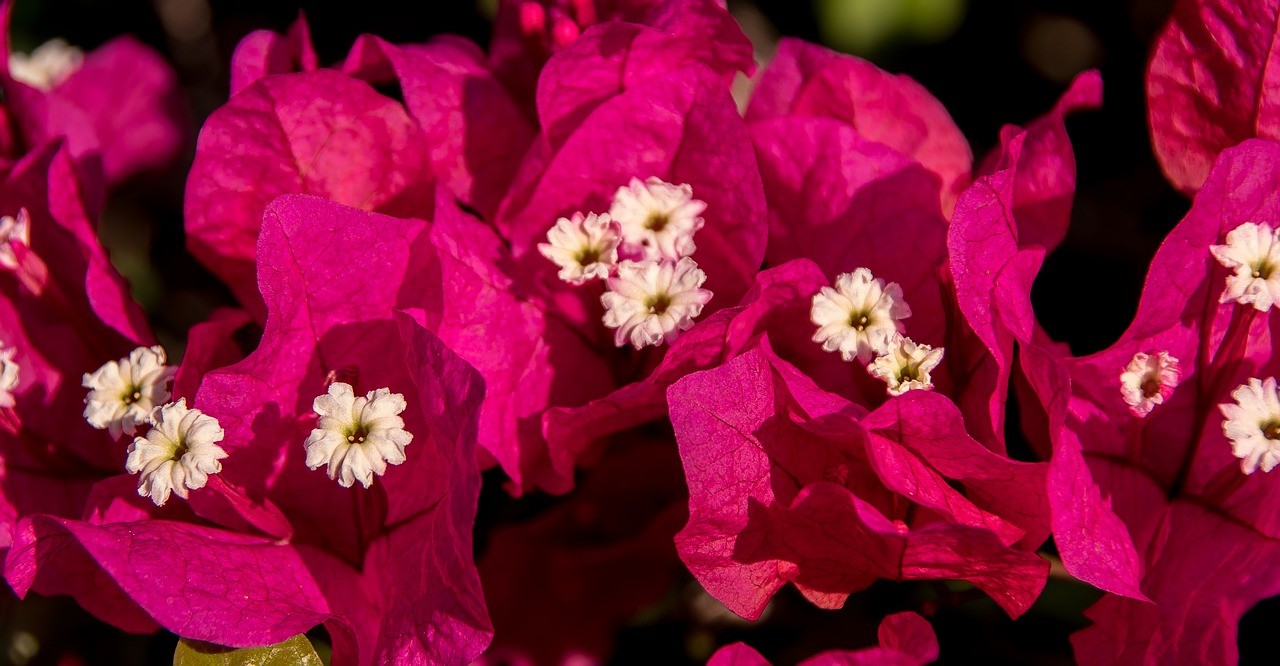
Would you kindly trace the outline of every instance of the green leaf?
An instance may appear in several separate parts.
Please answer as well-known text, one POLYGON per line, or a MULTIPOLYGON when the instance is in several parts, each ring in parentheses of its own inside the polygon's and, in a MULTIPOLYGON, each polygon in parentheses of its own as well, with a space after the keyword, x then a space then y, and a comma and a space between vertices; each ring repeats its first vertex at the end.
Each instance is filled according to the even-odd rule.
POLYGON ((174 655, 173 666, 322 666, 322 661, 313 647, 304 635, 297 635, 281 643, 267 647, 238 649, 220 646, 184 638, 180 640, 174 655))

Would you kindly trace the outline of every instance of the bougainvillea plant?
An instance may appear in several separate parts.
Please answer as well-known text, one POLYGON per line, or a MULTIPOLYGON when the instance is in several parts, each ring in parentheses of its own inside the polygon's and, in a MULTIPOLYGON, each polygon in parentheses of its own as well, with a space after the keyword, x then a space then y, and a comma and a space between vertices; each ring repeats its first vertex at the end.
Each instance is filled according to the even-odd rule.
POLYGON ((1057 103, 1023 125, 1005 125, 979 158, 945 106, 920 83, 856 57, 787 36, 761 49, 722 0, 499 0, 488 46, 450 35, 410 44, 362 34, 333 62, 321 59, 304 15, 283 34, 261 29, 242 38, 228 60, 229 95, 200 128, 182 202, 186 247, 235 300, 190 328, 176 349, 137 303, 98 235, 106 201, 138 176, 173 164, 189 138, 176 72, 152 49, 126 36, 85 52, 60 40, 10 54, 8 1, 0 11, 0 538, 5 580, 16 595, 66 595, 99 620, 133 634, 166 630, 183 640, 178 656, 207 651, 247 664, 264 646, 327 644, 332 664, 602 663, 636 648, 626 631, 676 618, 720 633, 690 654, 714 666, 800 664, 925 664, 947 658, 950 608, 982 603, 1004 628, 1042 602, 1051 579, 1095 595, 1068 638, 1079 663, 1236 663, 1240 618, 1280 589, 1280 392, 1271 311, 1280 299, 1280 145, 1271 69, 1280 4, 1179 0, 1156 42, 1145 80, 1154 157, 1191 206, 1154 255, 1129 329, 1097 353, 1077 353, 1045 328, 1058 304, 1032 295, 1038 278, 1069 238, 1079 173, 1067 119, 1102 105, 1102 74, 1087 69, 1062 80, 1057 103), (857 619, 841 644, 799 641, 784 653, 741 627, 767 624, 780 607, 802 618, 857 619))

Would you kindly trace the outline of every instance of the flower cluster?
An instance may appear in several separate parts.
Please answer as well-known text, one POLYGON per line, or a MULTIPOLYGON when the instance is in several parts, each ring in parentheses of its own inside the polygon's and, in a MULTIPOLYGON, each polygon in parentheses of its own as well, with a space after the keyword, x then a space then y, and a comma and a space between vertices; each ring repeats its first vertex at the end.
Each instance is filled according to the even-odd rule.
MULTIPOLYGON (((173 113, 174 73, 148 48, 125 38, 86 53, 57 40, 1 65, 0 144, 0 536, 5 579, 17 594, 69 594, 94 615, 127 631, 157 630, 232 647, 269 646, 324 624, 336 664, 598 662, 610 657, 618 630, 692 574, 705 612, 758 620, 784 586, 826 610, 884 579, 943 592, 953 580, 1017 619, 1039 599, 1056 558, 1067 575, 1104 592, 1071 642, 1081 663, 1234 663, 1236 625, 1247 608, 1280 590, 1280 367, 1272 309, 1280 298, 1280 146, 1267 82, 1277 14, 1208 0, 1179 0, 1147 72, 1151 132, 1162 167, 1193 204, 1154 257, 1132 327, 1104 351, 1078 357, 1041 327, 1030 295, 1042 263, 1066 238, 1077 174, 1065 117, 1101 104, 1101 75, 1084 71, 1041 118, 1002 130, 999 145, 981 161, 940 102, 916 82, 815 45, 785 37, 758 73, 750 40, 717 0, 501 0, 489 49, 450 36, 412 45, 362 35, 343 60, 322 68, 302 18, 287 33, 250 33, 231 56, 231 96, 203 125, 185 188, 185 228, 191 251, 239 300, 190 330, 180 364, 172 364, 95 233, 104 196, 128 176, 165 164, 182 148, 183 127, 173 113), (529 519, 489 525, 477 557, 472 545, 482 484, 519 501, 528 492, 563 496, 529 519), (122 109, 103 102, 127 87, 142 101, 122 109), (1005 439, 1020 428, 1030 452, 1019 456, 1005 439), (735 100, 733 81, 745 74, 755 86, 735 100)), ((929 619, 950 594, 881 621, 878 647, 823 652, 802 663, 932 663, 941 650, 929 619)), ((704 650, 711 664, 768 664, 750 646, 704 650)))

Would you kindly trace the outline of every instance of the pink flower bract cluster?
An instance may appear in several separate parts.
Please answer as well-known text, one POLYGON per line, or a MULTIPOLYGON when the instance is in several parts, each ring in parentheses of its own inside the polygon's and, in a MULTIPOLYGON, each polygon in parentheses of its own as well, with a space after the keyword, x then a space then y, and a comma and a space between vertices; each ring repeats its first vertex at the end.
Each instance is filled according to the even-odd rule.
MULTIPOLYGON (((235 648, 274 644, 324 624, 336 663, 598 663, 615 651, 618 631, 683 582, 745 620, 758 620, 788 584, 817 608, 833 610, 879 581, 960 581, 1016 620, 1038 600, 1053 569, 1104 592, 1071 642, 1081 663, 1235 663, 1239 617, 1280 588, 1280 483, 1267 474, 1280 456, 1280 409, 1269 297, 1280 285, 1280 132, 1269 76, 1279 8, 1269 3, 1180 0, 1156 45, 1146 80, 1155 153, 1174 187, 1195 198, 1153 259, 1132 326, 1106 350, 1078 357, 1040 326, 1031 292, 1042 265, 1067 237, 1078 175, 1066 117, 1102 105, 1101 74, 1082 71, 1043 116, 1001 129, 996 147, 978 160, 944 105, 916 81, 789 37, 758 67, 752 42, 718 0, 501 0, 488 49, 452 35, 406 45, 363 34, 339 63, 320 63, 306 21, 245 36, 230 59, 230 97, 200 129, 184 198, 187 248, 239 301, 191 329, 180 365, 168 360, 95 234, 104 195, 129 176, 170 163, 185 137, 174 72, 147 47, 125 37, 73 58, 46 83, 0 66, 0 547, 14 592, 69 595, 96 617, 130 632, 157 630, 235 648), (546 509, 475 531, 482 483, 546 509), (144 396, 181 404, 186 429, 146 438, 167 411, 141 415, 144 396), (679 230, 657 260, 634 238, 679 230), (120 367, 149 352, 147 387, 120 367), (622 300, 630 327, 651 316, 642 336, 616 330, 622 300), (586 219, 597 247, 571 244, 586 219), (679 269, 680 285, 648 283, 679 269)), ((877 647, 820 652, 803 664, 927 664, 946 651, 925 616, 902 611, 883 618, 877 647)), ((714 652, 712 665, 769 663, 741 642, 714 652)))

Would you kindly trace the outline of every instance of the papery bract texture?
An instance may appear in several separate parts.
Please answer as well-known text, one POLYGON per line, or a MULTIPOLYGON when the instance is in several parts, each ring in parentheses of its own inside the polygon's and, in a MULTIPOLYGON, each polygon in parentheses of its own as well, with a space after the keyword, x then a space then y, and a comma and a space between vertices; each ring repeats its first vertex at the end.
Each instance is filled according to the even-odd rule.
MULTIPOLYGON (((599 24, 627 23, 650 27, 673 38, 666 44, 676 51, 684 51, 710 65, 728 79, 737 70, 749 75, 753 69, 752 46, 722 0, 500 0, 489 52, 494 69, 521 102, 532 103, 539 78, 549 58, 563 49, 574 46, 584 33, 599 24)), ((589 80, 588 87, 592 87, 600 79, 589 80)))
POLYGON ((939 197, 942 210, 949 215, 956 198, 969 183, 973 157, 968 143, 942 104, 915 81, 905 76, 890 74, 863 60, 796 39, 783 38, 773 60, 762 75, 746 113, 746 119, 751 122, 782 116, 814 116, 831 118, 851 125, 862 137, 885 145, 920 163, 940 179, 939 197))
POLYGON ((1006 161, 1017 160, 1013 199, 1013 212, 1017 220, 1018 240, 1022 245, 1039 245, 1048 253, 1053 251, 1066 236, 1076 185, 1076 161, 1064 122, 1067 115, 1098 108, 1102 102, 1102 80, 1097 70, 1090 70, 1078 75, 1054 107, 1046 114, 1030 122, 1025 130, 1008 124, 1001 130, 1001 146, 988 154, 977 173, 985 175, 1014 166, 1006 161), (1020 149, 1015 155, 1009 149, 1010 142, 1025 131, 1020 149))
POLYGON ((498 227, 510 238, 514 257, 533 255, 541 269, 553 275, 553 266, 536 253, 536 246, 556 220, 580 211, 606 211, 616 191, 634 178, 658 177, 669 183, 691 185, 693 196, 706 203, 705 224, 697 235, 697 264, 709 276, 704 287, 716 294, 707 311, 735 303, 746 291, 763 258, 767 235, 764 198, 758 171, 744 125, 722 80, 703 65, 694 65, 652 78, 613 97, 595 109, 547 160, 545 167, 533 173, 523 173, 499 213, 498 227))
POLYGON ((611 377, 608 367, 577 331, 540 301, 522 299, 523 286, 501 270, 512 262, 504 243, 492 228, 465 213, 449 200, 440 201, 430 240, 438 248, 442 291, 438 318, 431 322, 433 329, 452 349, 475 366, 485 378, 487 390, 479 431, 481 445, 512 479, 516 492, 539 486, 554 492, 566 492, 572 485, 572 470, 557 474, 552 468, 541 432, 541 413, 553 405, 575 406, 610 389, 611 377))
POLYGON ((943 578, 965 579, 987 592, 1013 616, 1021 614, 1038 595, 1047 575, 1047 561, 1010 547, 1034 529, 1030 541, 1044 540, 1046 507, 1034 509, 1043 480, 1043 466, 1009 461, 965 436, 958 412, 940 395, 911 391, 870 413, 818 388, 763 344, 716 369, 691 374, 668 388, 668 401, 690 489, 690 522, 676 539, 682 559, 709 592, 737 614, 754 619, 781 585, 791 582, 816 605, 839 608, 847 596, 881 577, 899 580, 943 578), (972 491, 967 500, 944 479, 951 478, 972 491), (920 504, 912 519, 906 514, 907 496, 920 504), (1024 503, 1014 516, 1007 501, 1024 503))
POLYGON ((1194 504, 1176 501, 1162 518, 1148 555, 1143 587, 1151 603, 1109 594, 1085 613, 1094 625, 1071 636, 1076 658, 1081 663, 1102 664, 1145 663, 1194 664, 1235 664, 1238 660, 1237 631, 1242 615, 1257 602, 1280 593, 1280 542, 1222 518, 1194 504))
POLYGON ((122 471, 125 444, 113 442, 106 431, 93 430, 83 418, 85 391, 81 386, 82 373, 155 342, 139 308, 129 297, 127 285, 113 267, 95 235, 94 222, 86 211, 80 178, 65 147, 57 143, 40 147, 24 156, 6 173, 0 189, 0 214, 15 215, 21 210, 29 217, 29 239, 8 238, 4 249, 17 259, 13 268, 0 271, 0 346, 12 351, 9 360, 19 366, 18 384, 12 388, 14 404, 0 415, 0 458, 4 463, 0 479, 0 549, 9 546, 18 519, 38 512, 76 519, 83 511, 92 483, 122 471))
POLYGON ((487 66, 482 52, 473 43, 450 36, 438 37, 425 44, 394 45, 368 34, 358 38, 343 66, 345 72, 375 84, 398 83, 407 109, 420 126, 427 154, 436 176, 454 192, 461 202, 474 208, 485 220, 492 220, 500 203, 535 132, 531 122, 487 66))
POLYGON ((1035 374, 1070 373, 1070 395, 1064 407, 1049 410, 1056 448, 1049 492, 1055 513, 1055 535, 1069 569, 1086 564, 1077 575, 1112 592, 1087 613, 1097 624, 1072 638, 1080 659, 1123 664, 1136 660, 1166 663, 1235 663, 1235 625, 1252 604, 1280 588, 1272 562, 1280 530, 1275 481, 1263 473, 1245 475, 1223 431, 1220 404, 1231 403, 1230 393, 1251 377, 1272 377, 1280 370, 1272 353, 1277 323, 1248 304, 1220 303, 1231 270, 1215 259, 1209 250, 1242 224, 1280 216, 1280 143, 1252 140, 1224 151, 1197 194, 1193 206, 1154 256, 1134 322, 1115 345, 1083 358, 1023 357, 1035 374), (1169 399, 1144 415, 1134 413, 1118 392, 1118 374, 1137 353, 1165 352, 1180 361, 1181 375, 1169 399), (1079 522, 1089 504, 1115 513, 1128 531, 1119 531, 1108 521, 1095 530, 1060 529, 1059 516, 1079 522), (1108 561, 1096 555, 1126 550, 1130 542, 1142 559, 1108 561), (1141 574, 1140 591, 1123 587, 1135 575, 1141 574), (1149 598, 1154 604, 1119 597, 1149 598))
MULTIPOLYGON (((1023 240, 1024 235, 1048 241, 1059 237, 1060 224, 1041 224, 1045 220, 1067 220, 1071 197, 1055 196, 1029 210, 1018 206, 1028 184, 1051 182, 1035 177, 1050 165, 1071 162, 1070 145, 1058 130, 1061 112, 1074 98, 1089 94, 1090 77, 1079 81, 1049 117, 1032 124, 1041 128, 1025 131, 1005 129, 1000 154, 990 159, 992 172, 979 178, 960 198, 947 236, 958 305, 986 349, 985 372, 994 372, 997 388, 986 396, 990 419, 1002 428, 1009 377, 1014 365, 1014 342, 1021 344, 1024 368, 1031 377, 1034 393, 1051 419, 1062 418, 1070 382, 1065 373, 1045 366, 1054 356, 1036 322, 1030 303, 1031 285, 1042 262, 1044 249, 1023 240)), ((1095 486, 1079 453, 1080 443, 1054 432, 1049 491, 1053 506, 1055 536, 1068 572, 1106 590, 1141 598, 1137 583, 1142 567, 1124 526, 1095 486)), ((1063 187, 1075 185, 1073 180, 1061 181, 1063 187)), ((1022 407, 1028 411, 1038 408, 1032 403, 1022 407)))
POLYGON ((710 21, 724 34, 713 38, 705 29, 689 34, 671 31, 660 25, 650 27, 632 23, 610 22, 593 27, 549 60, 538 79, 537 103, 539 120, 546 139, 553 149, 559 147, 573 130, 604 101, 645 81, 690 64, 702 63, 726 78, 736 71, 747 71, 753 67, 750 43, 729 15, 711 2, 671 3, 673 10, 696 14, 710 21))
MULTIPOLYGON (((197 391, 195 405, 225 428, 223 471, 184 502, 162 508, 106 506, 81 522, 41 516, 26 519, 7 563, 7 578, 18 592, 69 593, 106 620, 142 618, 189 637, 231 646, 272 644, 324 621, 333 639, 337 663, 461 663, 476 658, 492 637, 472 557, 470 539, 480 482, 473 454, 484 381, 424 327, 427 312, 395 313, 410 304, 438 308, 438 279, 425 222, 381 216, 305 195, 288 195, 267 205, 258 252, 259 282, 269 312, 258 349, 237 364, 208 373, 197 391), (302 443, 314 423, 310 403, 334 377, 357 386, 390 386, 406 396, 405 428, 415 433, 404 464, 389 469, 372 488, 343 489, 324 474, 306 469, 302 443)), ((211 348, 195 355, 198 360, 224 353, 211 348)))
POLYGON ((231 57, 230 72, 230 95, 234 96, 259 79, 272 75, 315 70, 320 66, 311 39, 309 26, 305 18, 300 16, 289 28, 285 35, 268 30, 255 30, 241 39, 231 57))
POLYGON ((868 268, 875 277, 900 285, 913 314, 907 322, 912 340, 940 345, 946 342, 946 324, 937 275, 946 252, 946 222, 935 199, 938 188, 937 177, 912 159, 863 136, 846 124, 822 117, 782 117, 753 123, 749 128, 759 161, 769 207, 770 238, 766 258, 772 266, 801 256, 815 262, 830 279, 858 268, 868 268))
POLYGON ((212 272, 228 284, 244 306, 260 320, 265 313, 255 278, 255 250, 265 205, 280 194, 299 193, 324 196, 340 203, 368 210, 428 216, 434 195, 429 158, 419 127, 400 104, 375 92, 369 85, 328 69, 269 77, 254 83, 212 114, 202 130, 186 190, 185 205, 188 247, 212 272))
POLYGON ((1280 98, 1272 64, 1279 55, 1275 52, 1280 16, 1280 4, 1274 0, 1235 2, 1228 0, 1180 0, 1174 7, 1173 16, 1158 37, 1146 79, 1149 123, 1155 152, 1167 177, 1179 190, 1191 195, 1200 188, 1220 152, 1251 137, 1280 139, 1280 98))

